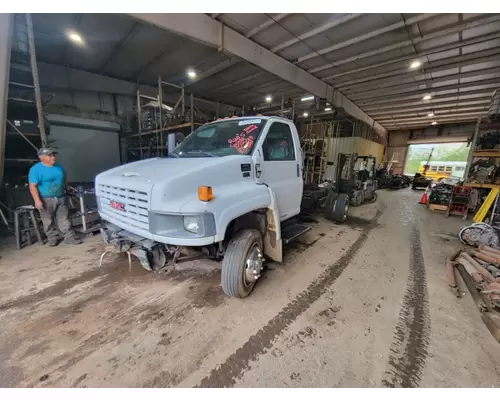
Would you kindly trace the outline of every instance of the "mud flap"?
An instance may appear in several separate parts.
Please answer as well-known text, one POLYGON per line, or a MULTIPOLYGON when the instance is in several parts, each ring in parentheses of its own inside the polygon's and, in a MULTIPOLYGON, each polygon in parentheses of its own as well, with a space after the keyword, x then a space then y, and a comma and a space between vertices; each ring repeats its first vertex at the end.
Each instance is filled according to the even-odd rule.
POLYGON ((128 251, 138 258, 143 268, 149 271, 153 271, 146 250, 139 248, 132 248, 128 251))

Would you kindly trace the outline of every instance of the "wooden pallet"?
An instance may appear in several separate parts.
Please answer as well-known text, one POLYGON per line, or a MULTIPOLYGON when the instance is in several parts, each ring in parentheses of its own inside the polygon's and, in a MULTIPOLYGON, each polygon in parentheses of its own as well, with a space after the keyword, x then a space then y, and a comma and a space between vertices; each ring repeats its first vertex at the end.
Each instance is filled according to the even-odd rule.
POLYGON ((430 211, 441 212, 446 212, 448 208, 449 207, 445 205, 429 204, 428 207, 430 211))

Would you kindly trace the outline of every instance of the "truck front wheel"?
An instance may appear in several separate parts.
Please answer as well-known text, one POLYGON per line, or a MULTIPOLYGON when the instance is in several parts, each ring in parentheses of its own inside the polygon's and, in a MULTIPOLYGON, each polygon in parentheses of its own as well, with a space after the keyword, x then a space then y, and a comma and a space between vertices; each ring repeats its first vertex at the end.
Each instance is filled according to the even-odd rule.
POLYGON ((258 230, 252 229, 246 229, 237 233, 227 246, 222 263, 221 282, 222 288, 225 294, 231 297, 244 298, 248 296, 252 291, 257 280, 260 276, 264 260, 262 251, 263 245, 262 235, 258 230))

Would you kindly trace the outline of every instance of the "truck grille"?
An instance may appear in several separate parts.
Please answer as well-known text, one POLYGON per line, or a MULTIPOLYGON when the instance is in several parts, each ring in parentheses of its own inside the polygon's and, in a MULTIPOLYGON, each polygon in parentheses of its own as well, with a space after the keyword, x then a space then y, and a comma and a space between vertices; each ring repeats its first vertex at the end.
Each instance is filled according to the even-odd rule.
POLYGON ((149 198, 147 193, 145 192, 122 188, 101 184, 99 186, 99 199, 101 212, 110 218, 110 222, 117 222, 142 229, 149 230, 149 220, 148 216, 149 204, 149 198))

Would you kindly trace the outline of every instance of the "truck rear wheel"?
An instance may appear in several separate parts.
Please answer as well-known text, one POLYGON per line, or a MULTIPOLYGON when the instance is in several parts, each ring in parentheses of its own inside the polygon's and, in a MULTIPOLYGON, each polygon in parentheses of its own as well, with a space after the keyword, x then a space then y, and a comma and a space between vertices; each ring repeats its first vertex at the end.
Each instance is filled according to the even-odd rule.
POLYGON ((325 206, 324 212, 327 219, 335 222, 344 222, 347 218, 347 214, 349 206, 349 197, 343 193, 339 194, 333 191, 328 194, 325 206))
POLYGON ((262 236, 260 232, 254 229, 246 229, 237 233, 227 246, 222 263, 221 282, 222 288, 225 294, 231 297, 244 298, 248 296, 252 291, 257 280, 260 276, 264 260, 263 255, 263 251, 262 236))

